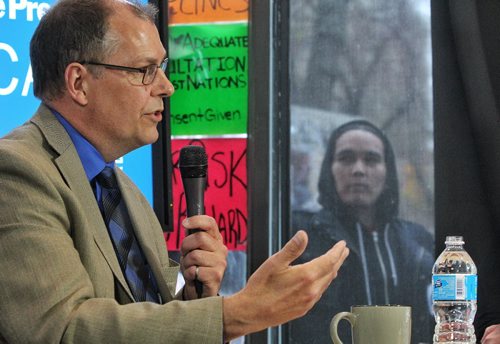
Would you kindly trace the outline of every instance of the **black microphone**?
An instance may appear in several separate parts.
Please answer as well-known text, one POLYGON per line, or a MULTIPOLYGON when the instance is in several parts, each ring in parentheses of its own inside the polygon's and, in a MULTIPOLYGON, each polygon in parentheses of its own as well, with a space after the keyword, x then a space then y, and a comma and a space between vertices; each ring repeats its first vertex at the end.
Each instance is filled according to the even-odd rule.
MULTIPOLYGON (((185 192, 187 211, 187 216, 202 215, 205 213, 204 202, 204 192, 206 187, 207 175, 207 155, 204 148, 200 146, 188 145, 180 149, 179 167, 185 192)), ((203 285, 197 278, 198 267, 196 267, 195 287, 198 297, 201 298, 203 290, 203 285)), ((188 235, 196 232, 200 230, 189 230, 188 235)))

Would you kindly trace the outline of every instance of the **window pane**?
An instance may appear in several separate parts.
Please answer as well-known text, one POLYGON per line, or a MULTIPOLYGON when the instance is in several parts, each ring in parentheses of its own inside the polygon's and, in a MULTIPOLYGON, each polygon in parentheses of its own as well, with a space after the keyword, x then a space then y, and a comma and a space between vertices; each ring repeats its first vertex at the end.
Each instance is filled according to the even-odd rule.
MULTIPOLYGON (((302 260, 307 260, 322 254, 338 240, 347 240, 351 253, 336 279, 308 315, 290 324, 290 343, 329 343, 329 321, 339 311, 349 311, 351 305, 370 304, 403 304, 412 306, 413 324, 413 343, 431 343, 434 324, 430 309, 430 283, 434 252, 434 213, 432 93, 430 26, 430 0, 292 0, 290 5, 291 127, 291 202, 293 230, 306 229, 311 241, 302 260)), ((351 342, 348 336, 349 325, 346 321, 341 330, 344 342, 351 342)))

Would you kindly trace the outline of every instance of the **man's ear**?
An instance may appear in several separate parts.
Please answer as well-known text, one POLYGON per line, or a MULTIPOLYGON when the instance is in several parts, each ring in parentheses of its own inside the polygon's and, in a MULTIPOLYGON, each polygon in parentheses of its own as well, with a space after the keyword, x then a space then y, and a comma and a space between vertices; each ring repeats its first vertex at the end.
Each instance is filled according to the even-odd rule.
POLYGON ((88 103, 87 92, 88 85, 87 78, 92 77, 90 73, 82 64, 75 62, 69 64, 66 68, 65 73, 65 78, 66 88, 67 92, 74 101, 80 105, 84 106, 88 103))

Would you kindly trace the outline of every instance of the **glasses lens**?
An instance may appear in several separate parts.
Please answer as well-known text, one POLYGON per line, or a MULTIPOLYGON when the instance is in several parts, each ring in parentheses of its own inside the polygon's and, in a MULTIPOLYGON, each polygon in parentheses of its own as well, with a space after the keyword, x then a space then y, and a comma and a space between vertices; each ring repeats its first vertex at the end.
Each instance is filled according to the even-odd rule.
POLYGON ((152 83, 156 75, 156 73, 158 68, 159 67, 155 65, 151 65, 147 67, 145 73, 144 71, 143 83, 144 85, 148 85, 152 83))
POLYGON ((160 64, 159 68, 162 69, 163 72, 166 72, 168 65, 169 58, 168 60, 168 58, 164 58, 166 59, 160 64))

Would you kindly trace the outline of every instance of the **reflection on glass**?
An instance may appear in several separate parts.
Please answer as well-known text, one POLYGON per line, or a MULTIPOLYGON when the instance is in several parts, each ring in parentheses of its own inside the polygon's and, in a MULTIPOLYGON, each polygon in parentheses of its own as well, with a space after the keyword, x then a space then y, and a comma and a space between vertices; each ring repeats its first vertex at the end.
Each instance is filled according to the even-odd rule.
MULTIPOLYGON (((395 158, 391 144, 383 132, 366 120, 354 120, 341 126, 332 132, 321 167, 318 183, 320 210, 316 212, 297 210, 293 212, 293 224, 295 228, 306 228, 309 235, 309 247, 303 258, 308 260, 325 251, 335 242, 345 239, 352 252, 331 288, 326 291, 320 301, 305 318, 292 323, 292 338, 302 344, 308 336, 307 327, 311 324, 320 324, 339 311, 348 311, 351 305, 383 305, 390 304, 411 305, 414 323, 419 325, 418 342, 422 342, 430 332, 432 321, 428 291, 433 261, 432 247, 433 241, 431 234, 421 225, 398 218, 399 198, 399 189, 395 158)), ((338 332, 347 341, 346 327, 338 332)))
MULTIPOLYGON (((434 216, 433 211, 433 145, 430 43, 430 4, 428 0, 293 0, 291 4, 291 40, 290 44, 291 68, 291 202, 293 230, 305 229, 310 237, 309 247, 302 259, 306 261, 323 253, 338 240, 346 240, 352 252, 336 279, 308 315, 290 323, 290 343, 330 343, 328 329, 330 320, 336 312, 349 310, 351 305, 396 303, 413 306, 413 343, 432 343, 433 319, 431 315, 429 290, 433 257, 434 216)), ((343 339, 348 342, 348 324, 342 324, 343 339)))

